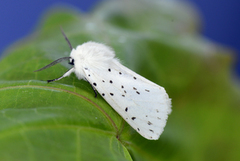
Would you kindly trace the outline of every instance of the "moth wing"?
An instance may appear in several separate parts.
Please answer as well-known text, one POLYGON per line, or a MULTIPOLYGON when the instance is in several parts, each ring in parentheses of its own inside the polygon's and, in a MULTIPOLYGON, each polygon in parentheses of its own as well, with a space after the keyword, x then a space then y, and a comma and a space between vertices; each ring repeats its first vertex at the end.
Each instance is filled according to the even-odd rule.
POLYGON ((93 68, 90 67, 85 69, 86 78, 102 96, 112 107, 117 112, 121 115, 124 120, 131 126, 141 135, 146 138, 152 140, 157 140, 163 131, 169 114, 171 113, 171 101, 168 96, 164 88, 150 81, 125 67, 116 60, 105 69, 93 68))

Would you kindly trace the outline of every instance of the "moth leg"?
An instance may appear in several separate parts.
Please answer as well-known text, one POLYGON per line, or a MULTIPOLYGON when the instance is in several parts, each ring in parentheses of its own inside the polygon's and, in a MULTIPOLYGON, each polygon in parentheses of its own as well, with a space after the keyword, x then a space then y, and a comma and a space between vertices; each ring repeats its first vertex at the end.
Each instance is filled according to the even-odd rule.
POLYGON ((48 84, 50 82, 57 81, 63 78, 69 76, 73 71, 74 73, 74 68, 72 68, 69 70, 62 76, 61 77, 50 80, 47 80, 48 84))
MULTIPOLYGON (((95 95, 94 97, 97 98, 97 92, 95 88, 93 86, 89 81, 87 81, 91 86, 94 91, 95 95)), ((85 80, 87 80, 86 78, 85 80)))

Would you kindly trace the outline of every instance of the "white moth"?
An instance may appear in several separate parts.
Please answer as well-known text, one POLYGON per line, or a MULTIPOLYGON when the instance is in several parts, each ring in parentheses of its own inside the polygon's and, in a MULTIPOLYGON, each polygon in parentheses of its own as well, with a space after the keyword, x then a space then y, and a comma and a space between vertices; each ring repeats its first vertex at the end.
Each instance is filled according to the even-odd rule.
POLYGON ((93 88, 95 93, 95 98, 97 95, 95 88, 101 95, 124 120, 141 135, 147 139, 153 140, 157 140, 163 131, 169 114, 171 113, 171 102, 164 88, 148 80, 122 65, 116 57, 115 59, 115 53, 110 47, 96 42, 87 42, 79 46, 75 49, 73 49, 69 41, 63 31, 62 32, 71 49, 70 57, 63 57, 36 71, 40 71, 56 64, 64 60, 69 60, 69 64, 73 65, 73 67, 60 77, 52 80, 48 80, 48 82, 60 80, 74 72, 79 80, 83 79, 89 82, 93 88))

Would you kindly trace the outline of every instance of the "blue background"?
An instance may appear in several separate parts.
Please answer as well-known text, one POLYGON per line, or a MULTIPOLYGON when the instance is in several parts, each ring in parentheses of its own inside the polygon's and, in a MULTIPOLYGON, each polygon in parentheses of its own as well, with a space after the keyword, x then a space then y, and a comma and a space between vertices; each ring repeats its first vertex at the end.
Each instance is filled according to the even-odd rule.
MULTIPOLYGON (((1 34, 0 43, 0 54, 10 45, 20 39, 30 34, 35 28, 41 17, 46 10, 59 3, 66 4, 76 7, 85 12, 89 11, 95 6, 102 0, 43 0, 39 1, 27 0, 0 0, 0 30, 1 34)), ((235 58, 236 62, 233 71, 240 79, 240 4, 240 0, 187 0, 195 5, 203 19, 202 33, 208 38, 213 41, 231 48, 235 51, 238 56, 235 58)))

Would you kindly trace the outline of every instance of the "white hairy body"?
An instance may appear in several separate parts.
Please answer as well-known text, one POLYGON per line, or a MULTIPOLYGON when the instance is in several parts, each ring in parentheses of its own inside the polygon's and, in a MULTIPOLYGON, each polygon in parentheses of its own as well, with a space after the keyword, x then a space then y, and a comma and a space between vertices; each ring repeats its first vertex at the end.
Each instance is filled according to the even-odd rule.
POLYGON ((171 113, 171 102, 164 88, 148 80, 122 65, 116 57, 115 59, 115 53, 110 47, 96 42, 88 42, 78 46, 74 50, 64 33, 63 33, 72 50, 69 57, 61 58, 46 66, 36 71, 39 71, 47 68, 65 59, 69 59, 69 63, 74 66, 62 76, 56 79, 50 80, 48 82, 59 80, 69 75, 74 72, 79 79, 83 79, 89 82, 99 93, 118 114, 133 128, 141 135, 146 138, 152 140, 157 140, 163 131, 169 114, 171 113))

